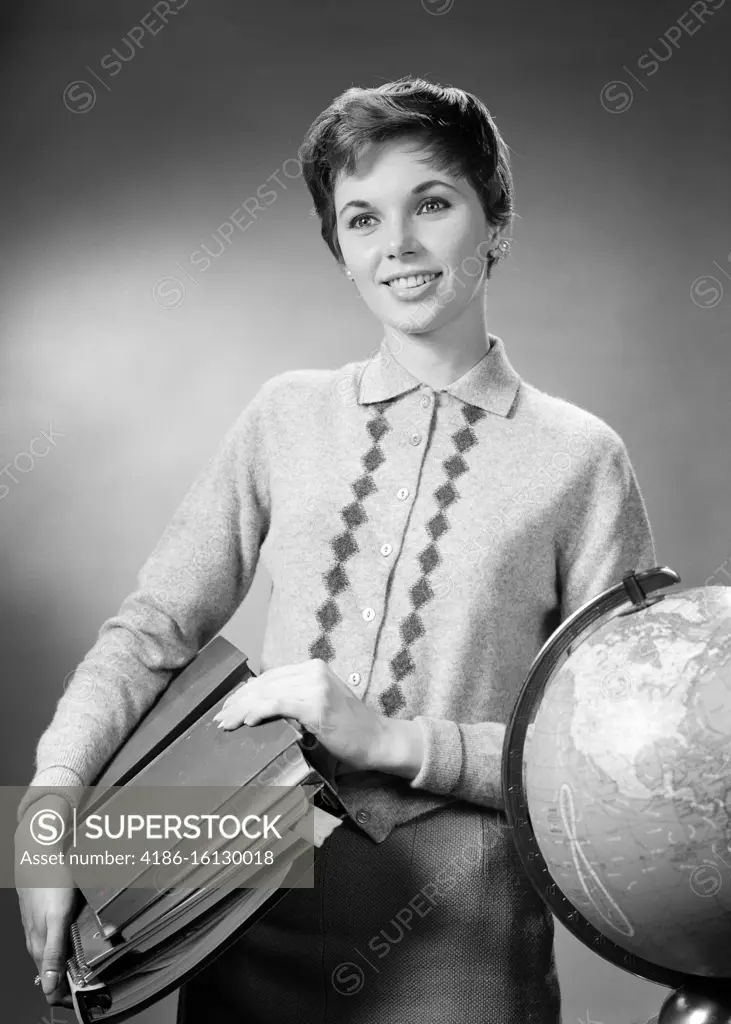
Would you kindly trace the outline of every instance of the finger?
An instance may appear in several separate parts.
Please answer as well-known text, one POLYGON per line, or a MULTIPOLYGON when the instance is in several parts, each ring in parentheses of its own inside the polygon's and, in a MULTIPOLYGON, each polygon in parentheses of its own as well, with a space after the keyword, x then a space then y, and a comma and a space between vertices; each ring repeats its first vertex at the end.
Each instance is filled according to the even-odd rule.
POLYGON ((304 662, 281 666, 265 671, 258 676, 252 678, 243 686, 234 691, 225 699, 219 712, 214 717, 214 721, 220 720, 222 712, 228 712, 230 708, 239 709, 245 706, 251 698, 261 694, 268 694, 273 687, 280 683, 289 681, 300 686, 312 681, 315 677, 315 666, 320 664, 320 659, 311 659, 304 662))
POLYGON ((54 993, 65 976, 65 971, 67 939, 64 919, 49 918, 41 971, 41 984, 43 992, 47 996, 54 993))
POLYGON ((219 720, 222 728, 227 730, 237 728, 242 724, 255 725, 266 719, 276 717, 292 717, 305 724, 304 719, 317 717, 312 714, 311 702, 301 688, 297 688, 296 681, 290 680, 281 680, 278 685, 269 688, 266 693, 251 696, 244 706, 238 705, 222 712, 219 720))
POLYGON ((253 726, 268 718, 289 716, 295 717, 291 711, 282 710, 287 706, 287 702, 271 696, 253 701, 249 701, 246 705, 228 709, 219 721, 219 728, 228 731, 238 728, 243 724, 253 726))
POLYGON ((26 947, 35 964, 38 975, 41 975, 43 962, 43 956, 44 944, 43 940, 33 937, 30 941, 26 943, 26 947))
POLYGON ((227 695, 222 704, 221 709, 227 708, 242 698, 253 684, 258 681, 258 677, 253 677, 245 682, 240 684, 232 691, 227 695))
MULTIPOLYGON (((266 686, 253 689, 248 693, 243 693, 227 707, 223 707, 214 717, 220 728, 236 728, 242 724, 255 724, 264 717, 291 715, 297 717, 291 709, 292 702, 296 700, 298 692, 297 677, 288 676, 266 686)), ((303 690, 299 687, 300 695, 303 690)))
POLYGON ((261 673, 247 685, 263 681, 265 685, 278 681, 291 675, 307 676, 312 673, 316 665, 322 659, 309 659, 299 663, 295 663, 274 667, 261 673))
POLYGON ((49 995, 46 996, 46 1000, 49 1005, 64 1006, 73 1009, 73 1001, 68 984, 64 976, 64 981, 49 995))
POLYGON ((223 711, 228 711, 232 708, 239 708, 245 705, 252 695, 267 691, 268 687, 268 683, 261 684, 260 680, 261 676, 251 680, 244 686, 230 694, 224 701, 219 711, 214 717, 214 721, 219 719, 223 711))

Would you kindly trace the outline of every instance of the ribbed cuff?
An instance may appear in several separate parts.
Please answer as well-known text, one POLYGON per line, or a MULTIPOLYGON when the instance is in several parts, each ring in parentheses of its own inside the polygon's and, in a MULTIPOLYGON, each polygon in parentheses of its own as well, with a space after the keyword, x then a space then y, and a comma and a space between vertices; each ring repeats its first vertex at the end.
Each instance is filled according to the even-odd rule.
POLYGON ((57 765, 46 768, 35 775, 19 804, 16 814, 18 824, 22 820, 28 808, 49 793, 63 796, 72 807, 77 806, 85 783, 75 770, 61 765, 57 765))
POLYGON ((458 724, 452 721, 418 716, 412 719, 421 726, 424 742, 424 757, 422 766, 418 774, 409 784, 411 788, 420 788, 439 795, 450 795, 458 782, 463 768, 463 750, 461 732, 458 724))

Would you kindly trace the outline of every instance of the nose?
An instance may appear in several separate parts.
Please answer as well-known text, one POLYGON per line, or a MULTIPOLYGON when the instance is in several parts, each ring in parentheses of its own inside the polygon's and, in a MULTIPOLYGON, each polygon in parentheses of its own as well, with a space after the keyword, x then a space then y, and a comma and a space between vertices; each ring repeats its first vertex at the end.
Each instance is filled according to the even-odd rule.
POLYGON ((408 227, 404 225, 404 221, 398 221, 392 223, 389 229, 386 242, 386 253, 389 259, 394 259, 399 258, 405 255, 416 255, 417 244, 408 227))

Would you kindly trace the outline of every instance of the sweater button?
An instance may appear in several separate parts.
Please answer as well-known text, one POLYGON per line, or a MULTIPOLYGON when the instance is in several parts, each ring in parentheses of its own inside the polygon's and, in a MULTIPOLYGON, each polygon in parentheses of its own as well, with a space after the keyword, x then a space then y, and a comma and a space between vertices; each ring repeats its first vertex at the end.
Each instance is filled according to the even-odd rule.
POLYGON ((422 407, 427 408, 431 403, 431 399, 429 395, 424 395, 421 399, 421 403, 422 407))
POLYGON ((408 488, 403 487, 398 490, 397 495, 398 499, 403 501, 408 497, 409 493, 408 488))
POLYGON ((411 445, 418 445, 422 439, 422 435, 418 432, 414 432, 410 437, 411 445))
POLYGON ((356 821, 361 824, 367 823, 370 819, 370 812, 363 810, 359 810, 356 814, 356 821))
POLYGON ((390 543, 384 543, 380 549, 380 553, 384 556, 388 556, 392 552, 393 548, 390 543))
POLYGON ((371 621, 375 616, 375 612, 373 608, 368 607, 363 610, 362 615, 363 619, 367 621, 371 621))
POLYGON ((353 686, 357 686, 360 681, 361 677, 358 672, 353 672, 348 676, 348 680, 349 684, 353 686))

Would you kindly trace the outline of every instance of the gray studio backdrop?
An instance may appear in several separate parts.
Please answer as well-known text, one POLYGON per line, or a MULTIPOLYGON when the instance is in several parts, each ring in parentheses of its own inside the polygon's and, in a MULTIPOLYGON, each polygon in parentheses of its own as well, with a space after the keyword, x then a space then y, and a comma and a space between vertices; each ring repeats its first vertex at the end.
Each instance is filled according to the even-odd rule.
MULTIPOLYGON (((225 431, 265 378, 293 367, 335 367, 373 352, 380 330, 324 248, 295 159, 306 126, 334 95, 352 84, 374 85, 409 73, 464 87, 485 99, 512 149, 518 213, 512 254, 491 281, 490 329, 501 336, 518 372, 537 387, 588 408, 620 431, 633 460, 654 529, 659 561, 679 571, 685 586, 731 580, 730 354, 731 274, 728 105, 731 3, 494 3, 478 0, 236 3, 232 0, 60 4, 44 1, 5 17, 1 56, 2 200, 0 511, 4 556, 2 591, 4 694, 2 765, 6 785, 30 780, 34 744, 49 719, 66 678, 129 590, 171 514, 225 431), (266 183, 276 194, 263 211, 246 202, 266 183)), ((557 945, 566 1024, 628 1024, 648 1018, 667 992, 606 964, 557 925, 557 945)), ((24 946, 14 890, 3 890, 2 980, 5 1012, 17 1024, 51 1022, 24 946)), ((257 665, 269 583, 263 571, 224 633, 257 665)), ((175 997, 140 1016, 141 1024, 167 1024, 174 1018, 175 997)))

